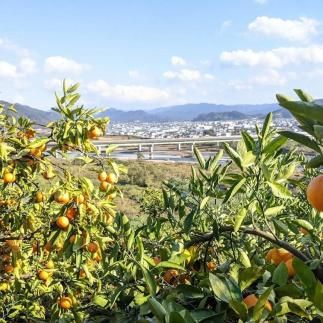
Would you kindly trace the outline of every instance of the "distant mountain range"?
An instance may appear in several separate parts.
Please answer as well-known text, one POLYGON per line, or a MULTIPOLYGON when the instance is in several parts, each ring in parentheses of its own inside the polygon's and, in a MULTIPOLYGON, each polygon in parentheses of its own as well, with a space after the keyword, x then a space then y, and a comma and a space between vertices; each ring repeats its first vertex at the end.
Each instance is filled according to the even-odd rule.
MULTIPOLYGON (((262 117, 272 111, 276 117, 290 117, 289 112, 280 108, 278 104, 268 104, 250 105, 246 104, 240 105, 228 105, 203 103, 191 104, 178 105, 147 110, 132 110, 126 111, 113 108, 109 108, 97 115, 100 117, 109 116, 112 122, 155 122, 178 121, 200 121, 233 120, 246 119, 254 117, 262 117)), ((58 114, 51 110, 44 110, 36 109, 26 105, 19 104, 15 104, 18 115, 22 115, 26 116, 37 123, 45 124, 58 118, 58 114)), ((5 101, 0 101, 1 104, 7 107, 11 104, 5 101)))

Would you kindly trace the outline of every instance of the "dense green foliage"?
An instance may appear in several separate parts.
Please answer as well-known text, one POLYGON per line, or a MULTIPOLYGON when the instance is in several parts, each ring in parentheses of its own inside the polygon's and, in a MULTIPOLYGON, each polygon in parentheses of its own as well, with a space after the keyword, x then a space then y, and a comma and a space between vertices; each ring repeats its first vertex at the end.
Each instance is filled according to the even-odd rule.
POLYGON ((141 176, 137 177, 130 173, 124 177, 125 167, 110 159, 102 159, 97 156, 92 140, 105 129, 108 119, 97 120, 92 116, 97 112, 77 105, 77 85, 69 88, 63 87, 63 97, 57 97, 57 111, 62 115, 61 119, 47 126, 52 131, 47 138, 34 137, 31 122, 1 114, 0 125, 1 182, 0 230, 0 322, 163 322, 167 323, 224 322, 298 322, 309 321, 323 316, 322 231, 323 227, 322 214, 308 203, 305 193, 309 180, 319 174, 319 170, 310 168, 319 164, 312 161, 308 164, 306 158, 295 150, 286 149, 287 136, 321 153, 319 132, 323 118, 323 107, 317 105, 301 90, 296 91, 303 103, 279 97, 279 102, 288 108, 312 138, 284 132, 279 135, 272 126, 272 114, 268 115, 255 139, 245 132, 236 148, 226 145, 214 156, 205 160, 199 150, 195 149, 197 164, 193 166, 190 181, 166 180, 162 190, 148 187, 138 199, 145 222, 132 224, 124 213, 116 211, 115 199, 122 199, 118 180, 136 181, 144 187, 141 176), (64 159, 69 152, 78 152, 79 171, 71 173, 64 163, 57 164, 53 156, 58 154, 64 159), (98 176, 100 185, 86 177, 81 168, 101 168, 98 176), (39 182, 40 174, 50 183, 46 186, 39 182), (229 163, 222 160, 223 152, 230 157, 229 163))

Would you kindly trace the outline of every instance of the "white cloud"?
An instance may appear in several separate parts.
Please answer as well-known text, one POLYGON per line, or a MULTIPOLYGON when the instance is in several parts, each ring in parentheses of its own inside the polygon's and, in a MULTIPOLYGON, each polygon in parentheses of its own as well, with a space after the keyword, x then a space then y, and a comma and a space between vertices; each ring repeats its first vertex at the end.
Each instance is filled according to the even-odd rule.
POLYGON ((50 56, 52 57, 47 57, 45 61, 45 71, 49 73, 56 73, 54 72, 63 73, 68 73, 79 74, 89 68, 89 65, 79 63, 72 59, 67 58, 62 56, 50 56))
POLYGON ((250 31, 258 32, 270 36, 278 37, 292 41, 307 41, 314 35, 318 34, 317 28, 319 24, 317 20, 302 17, 297 20, 286 20, 279 18, 275 18, 264 16, 260 16, 262 17, 258 17, 247 26, 250 31))
POLYGON ((214 79, 213 75, 206 73, 207 74, 202 74, 199 70, 193 69, 182 69, 179 71, 167 71, 163 73, 163 77, 167 79, 177 79, 183 81, 199 81, 204 79, 209 80, 214 79))
POLYGON ((186 63, 185 59, 181 58, 183 57, 176 56, 172 56, 171 59, 171 64, 174 66, 182 66, 186 65, 186 63))
POLYGON ((138 70, 130 70, 129 69, 128 74, 131 79, 137 79, 135 80, 141 79, 142 75, 141 74, 138 70))
POLYGON ((147 102, 162 101, 168 99, 169 95, 167 92, 158 88, 145 86, 135 85, 112 85, 103 80, 98 80, 88 84, 87 88, 90 92, 98 94, 101 96, 115 100, 127 102, 147 102))
POLYGON ((7 39, 3 38, 0 38, 0 48, 13 52, 17 55, 20 56, 29 56, 30 54, 28 50, 19 46, 16 44, 7 39))
POLYGON ((36 68, 36 62, 32 59, 28 57, 24 57, 26 58, 22 58, 20 62, 20 68, 22 73, 25 74, 31 74, 35 73, 37 69, 36 68))
POLYGON ((16 78, 18 75, 17 71, 17 67, 16 66, 5 61, 0 61, 0 77, 16 78))
POLYGON ((230 20, 226 20, 222 22, 221 26, 221 30, 228 28, 232 25, 232 21, 230 20))
POLYGON ((297 65, 306 63, 311 64, 323 64, 323 46, 314 46, 302 47, 283 47, 274 49, 267 51, 254 51, 250 49, 245 50, 225 51, 220 54, 220 60, 221 62, 236 66, 247 66, 251 67, 262 66, 268 68, 281 68, 287 65, 297 65))
POLYGON ((261 4, 262 4, 262 5, 267 3, 269 1, 267 0, 254 0, 256 3, 261 4))

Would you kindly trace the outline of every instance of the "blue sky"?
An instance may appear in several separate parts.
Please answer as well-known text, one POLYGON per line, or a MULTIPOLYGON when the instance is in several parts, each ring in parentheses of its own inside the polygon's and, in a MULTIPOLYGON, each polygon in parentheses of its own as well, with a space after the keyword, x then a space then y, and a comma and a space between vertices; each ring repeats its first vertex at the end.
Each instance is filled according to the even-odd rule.
POLYGON ((125 109, 148 108, 193 102, 232 103, 257 103, 274 102, 276 92, 290 93, 292 88, 299 87, 307 90, 317 97, 322 97, 323 61, 323 1, 319 0, 203 0, 199 1, 193 0, 109 0, 50 1, 36 0, 10 0, 0 4, 0 98, 14 102, 18 102, 45 109, 54 104, 53 92, 60 89, 61 80, 81 81, 82 102, 91 106, 108 107, 112 106, 125 109))

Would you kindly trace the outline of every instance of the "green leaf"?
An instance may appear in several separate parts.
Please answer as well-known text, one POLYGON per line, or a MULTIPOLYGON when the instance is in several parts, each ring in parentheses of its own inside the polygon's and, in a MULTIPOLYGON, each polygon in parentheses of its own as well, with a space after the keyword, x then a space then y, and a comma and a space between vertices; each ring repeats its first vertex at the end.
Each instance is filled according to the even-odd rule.
POLYGON ((309 231, 312 231, 314 229, 312 225, 312 224, 305 220, 301 219, 295 219, 294 222, 295 223, 299 226, 303 227, 304 228, 309 231))
POLYGON ((197 159, 200 166, 200 167, 204 169, 205 167, 205 160, 203 156, 200 151, 199 151, 197 147, 194 146, 193 150, 194 152, 194 154, 197 159))
POLYGON ((242 170, 243 170, 241 158, 239 154, 226 143, 225 144, 224 142, 223 147, 225 151, 228 155, 238 167, 242 170))
POLYGON ((292 196, 290 192, 287 188, 280 184, 272 182, 268 182, 266 183, 270 186, 273 193, 276 197, 283 198, 283 199, 290 198, 292 196))
POLYGON ((185 268, 180 265, 180 264, 169 261, 162 261, 155 267, 160 268, 172 268, 181 270, 185 271, 185 268))
POLYGON ((207 204, 210 198, 210 196, 206 196, 206 198, 205 196, 201 202, 200 203, 200 207, 199 205, 200 210, 203 210, 204 208, 207 204))
POLYGON ((323 301, 322 303, 323 297, 323 284, 318 281, 315 290, 314 295, 312 300, 315 306, 323 313, 323 301))
POLYGON ((247 214, 247 211, 244 207, 243 210, 242 208, 236 216, 235 219, 234 228, 234 232, 237 232, 240 228, 247 214))
POLYGON ((282 264, 281 262, 274 271, 273 274, 272 281, 278 285, 281 286, 287 285, 286 284, 288 280, 288 272, 287 267, 283 261, 282 264))
POLYGON ((309 160, 306 166, 308 168, 317 168, 323 165, 323 155, 320 155, 316 156, 309 160))
POLYGON ((314 297, 317 281, 314 274, 313 273, 310 269, 304 262, 299 259, 295 257, 293 260, 293 266, 295 270, 298 277, 302 283, 305 289, 305 290, 311 300, 314 297))
POLYGON ((185 319, 181 316, 179 312, 171 312, 170 314, 169 312, 168 323, 186 323, 185 319))
POLYGON ((257 303, 254 308, 252 318, 256 321, 258 321, 259 320, 261 316, 266 303, 271 292, 272 292, 273 286, 268 288, 267 288, 265 292, 260 296, 257 303))
POLYGON ((266 154, 271 154, 276 152, 285 144, 288 139, 287 137, 283 136, 278 136, 269 143, 267 144, 263 150, 263 153, 266 154))
POLYGON ((148 302, 150 309, 155 316, 162 322, 165 322, 165 318, 167 313, 164 307, 153 297, 151 297, 148 301, 148 302))
POLYGON ((285 206, 274 206, 276 207, 272 207, 265 210, 264 214, 269 217, 278 215, 281 211, 285 209, 285 206))
POLYGON ((297 142, 319 153, 321 153, 321 150, 317 143, 314 140, 307 136, 299 133, 295 133, 290 131, 280 131, 279 133, 283 136, 284 136, 297 142))
POLYGON ((241 300, 241 292, 238 286, 228 279, 220 277, 220 276, 209 273, 209 279, 211 286, 212 289, 216 297, 221 300, 227 303, 228 303, 232 300, 237 300, 237 301, 241 300))
POLYGON ((263 275, 264 271, 264 269, 259 267, 248 267, 250 268, 245 268, 240 271, 239 276, 239 284, 240 288, 242 291, 249 287, 250 285, 263 275))
POLYGON ((227 192, 224 199, 223 200, 223 204, 229 201, 234 195, 238 193, 238 192, 244 184, 246 182, 246 178, 242 178, 242 179, 238 181, 233 185, 231 187, 227 192))
POLYGON ((314 100, 311 95, 310 95, 301 89, 294 89, 294 91, 300 99, 304 102, 312 102, 314 100))
POLYGON ((268 113, 266 117, 263 125, 261 134, 263 141, 266 138, 269 132, 270 127, 272 122, 272 113, 268 113))
POLYGON ((235 300, 231 300, 229 303, 230 307, 239 315, 240 319, 241 319, 245 322, 247 319, 248 313, 248 309, 245 303, 244 302, 240 302, 235 300))
POLYGON ((104 296, 100 295, 95 295, 92 301, 95 304, 103 308, 108 304, 108 301, 104 296))
POLYGON ((151 275, 150 271, 145 268, 141 265, 140 264, 144 278, 145 281, 147 285, 149 293, 151 296, 155 296, 156 294, 157 286, 156 281, 152 274, 151 275))

